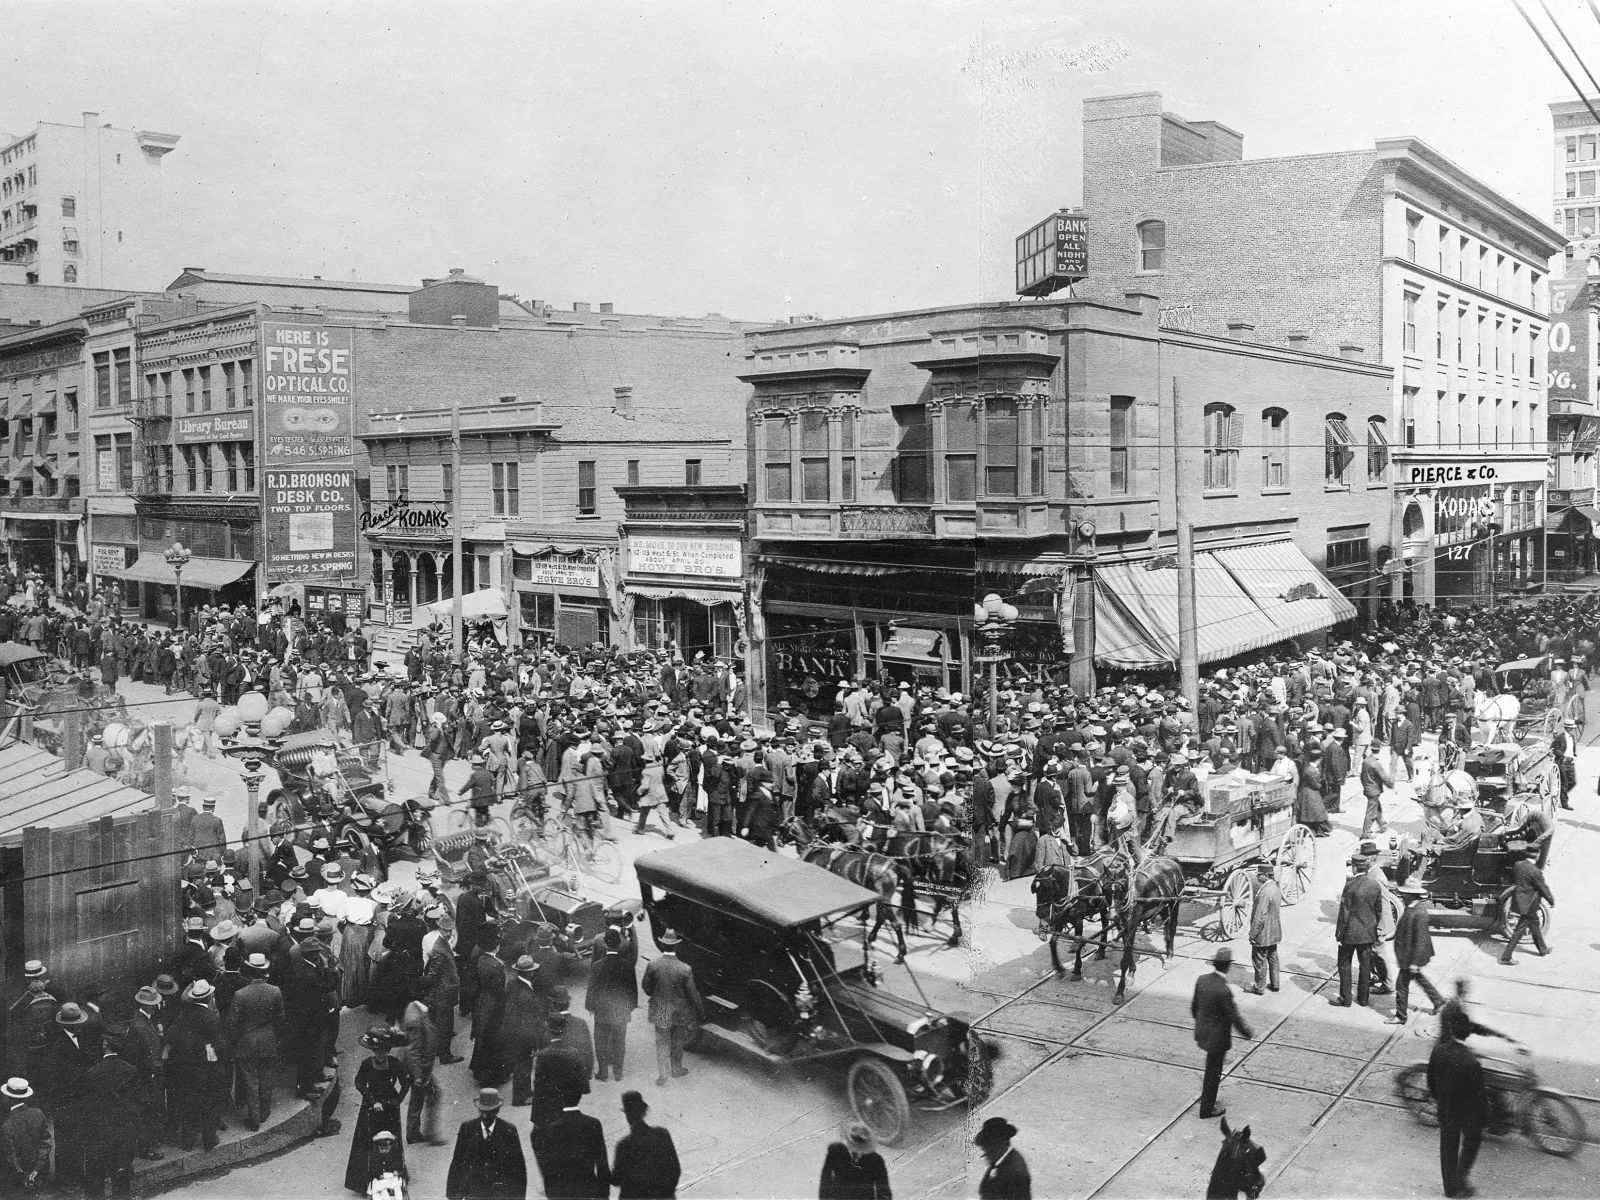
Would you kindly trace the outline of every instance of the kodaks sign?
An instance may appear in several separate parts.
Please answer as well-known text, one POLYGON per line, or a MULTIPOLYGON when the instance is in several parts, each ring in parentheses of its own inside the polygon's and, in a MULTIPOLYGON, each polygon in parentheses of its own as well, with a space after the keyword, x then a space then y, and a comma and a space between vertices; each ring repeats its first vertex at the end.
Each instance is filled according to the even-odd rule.
POLYGON ((371 507, 360 516, 360 530, 364 533, 428 534, 447 534, 450 530, 450 509, 442 504, 426 504, 402 500, 390 502, 382 507, 371 507))

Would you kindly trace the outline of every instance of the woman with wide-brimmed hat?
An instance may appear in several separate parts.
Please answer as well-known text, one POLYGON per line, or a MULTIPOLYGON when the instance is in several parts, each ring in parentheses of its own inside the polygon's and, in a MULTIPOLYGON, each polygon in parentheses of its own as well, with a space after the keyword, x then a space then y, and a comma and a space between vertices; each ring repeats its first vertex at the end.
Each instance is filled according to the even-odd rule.
MULTIPOLYGON (((401 1106, 410 1087, 410 1078, 405 1066, 390 1053, 404 1038, 386 1025, 373 1025, 359 1042, 372 1053, 358 1068, 354 1086, 363 1098, 357 1118, 344 1182, 347 1189, 365 1196, 375 1175, 374 1138, 380 1131, 389 1131, 399 1138, 402 1127, 401 1106)), ((399 1160, 399 1171, 404 1171, 403 1155, 397 1144, 391 1154, 399 1160)), ((392 1162, 381 1169, 395 1170, 392 1162)))
POLYGON ((841 1140, 830 1143, 826 1152, 819 1185, 819 1200, 892 1200, 885 1161, 877 1152, 875 1139, 870 1129, 864 1122, 853 1119, 845 1122, 841 1130, 841 1140))

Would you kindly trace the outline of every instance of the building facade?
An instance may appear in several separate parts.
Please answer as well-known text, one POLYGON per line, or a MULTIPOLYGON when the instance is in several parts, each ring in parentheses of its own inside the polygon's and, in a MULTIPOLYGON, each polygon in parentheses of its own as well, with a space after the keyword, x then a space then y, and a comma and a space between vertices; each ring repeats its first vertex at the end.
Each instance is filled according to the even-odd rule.
POLYGON ((170 234, 161 174, 162 159, 176 147, 179 135, 118 128, 100 121, 97 113, 85 112, 80 125, 40 122, 33 130, 18 136, 0 135, 0 282, 11 283, 136 289, 153 287, 166 266, 170 234))
POLYGON ((1372 359, 1392 368, 1392 405, 1381 421, 1364 427, 1330 423, 1325 433, 1331 487, 1338 487, 1334 462, 1382 453, 1392 459, 1390 525, 1382 537, 1392 598, 1444 604, 1480 602, 1491 586, 1520 589, 1543 582, 1547 462, 1548 261, 1563 245, 1558 233, 1415 139, 1380 140, 1369 150, 1246 161, 1241 134, 1215 122, 1185 120, 1163 111, 1158 93, 1085 100, 1083 196, 1094 236, 1088 294, 1113 296, 1140 289, 1160 293, 1165 324, 1219 332, 1234 322, 1253 326, 1262 340, 1372 359))
POLYGON ((57 590, 71 587, 81 580, 84 553, 82 481, 80 452, 86 323, 81 316, 20 332, 0 341, 0 504, 0 527, 9 561, 20 572, 37 571, 57 590))
POLYGON ((1392 455, 1338 456, 1333 481, 1320 435, 1331 421, 1362 428, 1388 415, 1393 371, 1379 364, 1256 340, 1242 323, 1227 337, 1163 329, 1158 297, 1133 291, 1116 304, 1083 300, 985 304, 761 329, 748 334, 751 646, 753 697, 769 710, 783 700, 815 718, 827 716, 841 681, 875 675, 964 693, 973 683, 972 605, 992 591, 1020 609, 1006 671, 1030 675, 1064 673, 1079 687, 1093 686, 1097 671, 1162 670, 1177 660, 1175 535, 1180 494, 1196 538, 1203 661, 1214 662, 1292 638, 1315 636, 1379 598, 1392 455))

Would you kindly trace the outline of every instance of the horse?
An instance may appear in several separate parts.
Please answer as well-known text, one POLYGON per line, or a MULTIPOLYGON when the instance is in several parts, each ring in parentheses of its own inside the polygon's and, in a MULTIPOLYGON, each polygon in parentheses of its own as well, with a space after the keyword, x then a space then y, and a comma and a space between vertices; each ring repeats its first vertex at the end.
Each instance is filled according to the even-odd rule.
POLYGON ((791 817, 780 826, 794 842, 802 860, 814 864, 878 894, 875 922, 867 938, 869 947, 886 921, 894 931, 898 950, 896 963, 904 962, 907 951, 903 923, 893 907, 896 890, 902 891, 902 906, 914 919, 916 899, 915 888, 911 874, 900 861, 886 855, 852 846, 834 845, 818 841, 802 818, 791 817))
POLYGON ((1235 1200, 1242 1193, 1251 1200, 1257 1200, 1266 1185, 1259 1166, 1266 1158, 1266 1151, 1251 1140, 1251 1129, 1249 1125, 1239 1130, 1231 1130, 1224 1116, 1221 1120, 1222 1143, 1207 1185, 1206 1200, 1235 1200))
MULTIPOLYGON (((952 948, 959 945, 962 937, 960 905, 971 897, 975 880, 969 843, 960 836, 935 832, 896 831, 889 837, 888 852, 901 860, 912 878, 930 886, 933 896, 930 924, 936 924, 942 911, 948 905, 954 929, 945 944, 952 948)), ((913 910, 907 913, 908 923, 915 929, 919 915, 913 910)))
POLYGON ((1521 713, 1520 700, 1514 695, 1508 693, 1491 696, 1481 692, 1476 695, 1474 706, 1474 720, 1479 744, 1491 744, 1515 741, 1515 727, 1521 713))
POLYGON ((1103 960, 1106 956, 1107 937, 1112 926, 1108 863, 1113 851, 1103 849, 1088 857, 1049 867, 1035 875, 1030 888, 1036 897, 1036 914, 1047 933, 1053 966, 1058 976, 1066 973, 1058 955, 1057 938, 1070 926, 1076 943, 1073 973, 1073 979, 1082 979, 1083 923, 1098 911, 1101 929, 1096 959, 1103 960))
POLYGON ((1180 903, 1186 882, 1181 866, 1175 859, 1163 856, 1148 857, 1136 864, 1125 854, 1113 854, 1108 861, 1110 902, 1119 919, 1123 947, 1118 986, 1113 998, 1115 1003, 1123 1003, 1128 976, 1136 974, 1135 942, 1138 929, 1152 916, 1162 916, 1165 929, 1165 951, 1161 959, 1164 963, 1173 956, 1180 903))

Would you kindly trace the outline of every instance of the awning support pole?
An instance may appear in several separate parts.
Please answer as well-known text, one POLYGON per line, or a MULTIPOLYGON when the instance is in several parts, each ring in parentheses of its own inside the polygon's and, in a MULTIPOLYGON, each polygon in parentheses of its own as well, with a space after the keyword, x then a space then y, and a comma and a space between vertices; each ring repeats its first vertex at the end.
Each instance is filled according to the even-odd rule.
POLYGON ((1198 695, 1199 681, 1193 532, 1186 514, 1186 495, 1189 488, 1184 469, 1185 463, 1186 428, 1182 418, 1178 381, 1172 381, 1172 423, 1173 467, 1177 560, 1178 620, 1178 645, 1181 689, 1194 711, 1198 711, 1198 695))
POLYGON ((460 409, 456 406, 451 413, 452 479, 452 510, 450 516, 452 532, 453 582, 452 660, 459 667, 463 662, 464 641, 463 588, 463 547, 461 509, 458 498, 462 496, 460 409))

